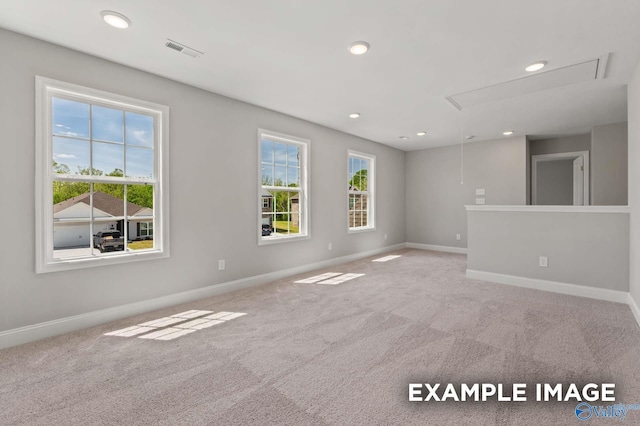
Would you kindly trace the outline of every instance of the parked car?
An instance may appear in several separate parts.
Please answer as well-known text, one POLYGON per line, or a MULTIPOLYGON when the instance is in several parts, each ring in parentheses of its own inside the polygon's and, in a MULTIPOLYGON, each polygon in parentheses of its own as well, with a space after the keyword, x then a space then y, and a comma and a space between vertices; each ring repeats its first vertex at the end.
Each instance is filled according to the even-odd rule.
POLYGON ((107 251, 124 251, 124 240, 121 236, 120 231, 114 230, 112 231, 101 231, 95 234, 93 240, 93 244, 94 248, 98 248, 101 253, 107 251))
POLYGON ((270 224, 267 223, 263 223, 262 226, 262 236, 270 236, 273 231, 273 230, 270 224))

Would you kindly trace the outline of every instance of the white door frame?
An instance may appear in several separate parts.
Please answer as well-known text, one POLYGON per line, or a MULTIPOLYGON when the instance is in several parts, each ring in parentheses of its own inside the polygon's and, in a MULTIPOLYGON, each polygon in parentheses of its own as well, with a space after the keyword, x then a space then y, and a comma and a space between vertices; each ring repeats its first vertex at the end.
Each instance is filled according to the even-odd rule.
POLYGON ((531 161, 532 161, 531 168, 532 175, 531 180, 532 189, 531 193, 532 199, 532 205, 537 205, 537 189, 536 185, 537 177, 537 164, 540 162, 550 161, 573 160, 582 157, 584 161, 584 176, 583 195, 584 205, 590 205, 590 200, 589 196, 590 190, 590 174, 589 151, 576 151, 578 152, 557 153, 553 154, 533 155, 531 161))

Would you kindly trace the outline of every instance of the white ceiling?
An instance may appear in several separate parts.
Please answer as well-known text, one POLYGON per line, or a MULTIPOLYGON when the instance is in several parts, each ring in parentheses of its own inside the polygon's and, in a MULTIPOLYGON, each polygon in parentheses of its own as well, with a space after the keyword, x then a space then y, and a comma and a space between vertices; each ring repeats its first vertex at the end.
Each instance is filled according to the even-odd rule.
POLYGON ((283 0, 191 0, 173 1, 141 0, 0 0, 0 27, 25 34, 238 99, 405 150, 410 150, 460 143, 462 133, 476 135, 476 140, 500 138, 503 130, 512 129, 516 135, 557 135, 589 132, 593 125, 626 121, 626 85, 640 56, 640 1, 636 0, 283 0), (548 60, 547 71, 601 57, 611 52, 605 78, 477 106, 458 111, 444 97, 524 77, 524 67, 537 60, 548 60), (114 10, 129 17, 133 25, 127 30, 115 30, 100 19, 101 10, 114 10), (195 59, 167 48, 164 44, 168 38, 206 53, 195 59), (364 39, 372 45, 366 56, 352 56, 347 51, 348 43, 364 39), (346 117, 352 111, 363 114, 358 120, 346 117), (420 130, 428 131, 425 137, 415 136, 420 130), (399 139, 400 134, 411 137, 407 142, 399 139))

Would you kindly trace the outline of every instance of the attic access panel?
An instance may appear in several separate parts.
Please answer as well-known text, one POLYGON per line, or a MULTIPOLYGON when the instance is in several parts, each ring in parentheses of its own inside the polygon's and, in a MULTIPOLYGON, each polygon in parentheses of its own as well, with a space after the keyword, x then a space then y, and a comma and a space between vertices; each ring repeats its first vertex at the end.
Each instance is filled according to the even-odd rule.
POLYGON ((553 89, 603 78, 608 56, 557 69, 539 73, 529 76, 466 92, 446 97, 448 101, 460 110, 470 107, 525 95, 546 90, 553 89))

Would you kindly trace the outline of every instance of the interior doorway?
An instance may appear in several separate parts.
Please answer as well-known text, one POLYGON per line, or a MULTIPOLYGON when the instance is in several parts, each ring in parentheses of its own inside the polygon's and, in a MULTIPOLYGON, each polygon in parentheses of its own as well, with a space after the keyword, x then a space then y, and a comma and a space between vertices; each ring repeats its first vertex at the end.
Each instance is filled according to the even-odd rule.
POLYGON ((589 151, 574 152, 539 155, 532 156, 532 177, 531 182, 532 188, 532 205, 589 205, 589 151))

